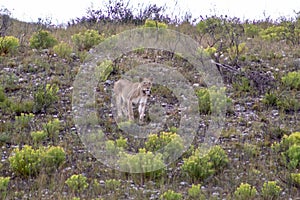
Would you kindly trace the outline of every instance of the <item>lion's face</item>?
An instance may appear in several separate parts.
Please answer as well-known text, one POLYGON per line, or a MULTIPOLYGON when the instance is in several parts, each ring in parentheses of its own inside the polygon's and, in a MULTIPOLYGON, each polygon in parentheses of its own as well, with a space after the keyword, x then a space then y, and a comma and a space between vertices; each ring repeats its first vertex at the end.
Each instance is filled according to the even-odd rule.
POLYGON ((152 79, 153 78, 144 78, 143 80, 142 78, 141 84, 141 88, 144 95, 149 96, 151 95, 152 79))

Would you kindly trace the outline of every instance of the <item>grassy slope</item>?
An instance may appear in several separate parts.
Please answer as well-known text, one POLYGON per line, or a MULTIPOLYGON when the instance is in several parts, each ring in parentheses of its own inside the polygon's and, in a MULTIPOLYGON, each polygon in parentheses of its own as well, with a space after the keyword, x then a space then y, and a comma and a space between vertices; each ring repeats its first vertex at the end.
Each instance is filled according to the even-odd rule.
MULTIPOLYGON (((172 165, 165 175, 157 179, 143 180, 142 175, 130 175, 112 170, 104 165, 87 152, 76 134, 71 114, 72 84, 79 69, 81 61, 77 60, 66 61, 58 57, 50 57, 40 52, 35 52, 28 48, 28 39, 37 28, 36 26, 14 21, 7 34, 20 38, 23 32, 22 47, 16 54, 9 56, 1 56, 0 69, 1 80, 6 92, 6 96, 20 102, 32 100, 36 85, 46 83, 56 83, 60 88, 58 101, 45 113, 36 115, 30 127, 22 129, 15 124, 15 113, 8 111, 0 113, 1 150, 0 176, 11 176, 8 192, 7 199, 67 199, 76 196, 86 199, 91 199, 99 197, 106 199, 148 199, 152 196, 157 197, 165 191, 169 189, 185 194, 192 183, 202 183, 203 191, 207 198, 216 199, 230 198, 235 190, 242 182, 246 182, 256 187, 260 193, 264 182, 275 180, 283 189, 281 199, 300 196, 299 189, 290 184, 288 178, 290 171, 280 162, 280 156, 271 151, 271 143, 280 140, 283 135, 300 130, 299 112, 288 112, 265 106, 253 87, 250 92, 238 91, 228 83, 228 94, 233 100, 233 113, 226 118, 226 124, 219 142, 229 155, 229 165, 222 172, 206 180, 193 182, 190 178, 181 173, 178 167, 182 163, 182 159, 172 165), (59 138, 54 144, 63 147, 67 154, 67 161, 53 173, 42 172, 36 177, 22 177, 11 170, 8 159, 13 149, 24 144, 33 144, 30 135, 30 130, 39 130, 43 124, 55 116, 59 118, 62 122, 59 138), (71 191, 65 184, 65 180, 74 174, 84 174, 88 179, 89 187, 78 194, 71 191), (121 185, 116 189, 106 188, 102 183, 99 187, 93 184, 94 180, 101 182, 110 179, 116 179, 121 181, 121 185), (242 112, 239 108, 245 109, 242 112)), ((299 70, 299 63, 295 60, 300 57, 300 45, 291 45, 283 41, 277 42, 271 42, 263 40, 259 37, 248 39, 244 36, 241 41, 246 42, 248 48, 245 61, 241 61, 240 66, 253 69, 258 71, 267 69, 273 72, 278 84, 283 75, 290 71, 299 70), (250 57, 255 57, 257 61, 251 61, 250 57)), ((51 31, 58 40, 72 44, 70 39, 73 34, 86 29, 82 26, 74 26, 66 29, 52 28, 51 31)), ((107 35, 114 34, 135 27, 131 25, 108 25, 102 26, 98 25, 96 28, 107 35)), ((176 27, 169 27, 191 36, 200 42, 195 27, 186 24, 176 27)), ((53 144, 51 140, 46 140, 43 145, 53 144)), ((201 40, 203 47, 207 45, 205 38, 201 40)))

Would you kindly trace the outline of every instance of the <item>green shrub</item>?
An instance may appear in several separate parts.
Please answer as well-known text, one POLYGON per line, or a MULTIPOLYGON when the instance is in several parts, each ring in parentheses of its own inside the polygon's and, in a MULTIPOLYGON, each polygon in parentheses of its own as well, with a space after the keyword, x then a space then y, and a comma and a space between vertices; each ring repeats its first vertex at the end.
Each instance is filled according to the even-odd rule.
POLYGON ((147 176, 151 177, 155 177, 161 175, 165 166, 162 157, 162 155, 158 153, 157 154, 153 154, 153 153, 144 149, 139 149, 139 152, 136 154, 130 154, 123 152, 120 153, 120 158, 119 162, 120 168, 123 172, 124 171, 132 173, 143 173, 147 176))
POLYGON ((219 171, 225 166, 228 164, 228 157, 225 151, 219 146, 215 146, 210 149, 208 153, 204 155, 201 155, 200 150, 196 149, 190 157, 186 159, 184 157, 184 163, 181 168, 186 173, 192 178, 195 179, 200 179, 202 180, 214 174, 219 171))
POLYGON ((235 61, 237 59, 242 55, 244 55, 247 51, 246 43, 241 43, 236 46, 232 46, 227 49, 228 54, 231 61, 235 61))
POLYGON ((160 196, 160 199, 165 200, 179 200, 183 199, 183 198, 182 194, 174 192, 173 190, 169 190, 165 192, 160 196))
POLYGON ((24 146, 21 150, 19 149, 15 149, 12 154, 13 155, 9 157, 10 166, 14 172, 26 177, 29 176, 34 176, 38 174, 42 169, 44 169, 50 172, 54 170, 62 164, 65 160, 65 155, 66 157, 64 150, 60 147, 54 147, 52 146, 47 148, 41 147, 35 150, 31 146, 25 145, 24 146))
POLYGON ((262 39, 272 41, 278 41, 286 39, 286 34, 288 31, 288 29, 287 28, 283 26, 278 26, 274 25, 262 30, 261 30, 259 34, 262 39))
POLYGON ((199 184, 196 185, 192 184, 192 187, 188 189, 188 193, 189 199, 196 199, 200 200, 204 199, 202 200, 206 199, 206 198, 202 192, 201 189, 201 185, 199 184))
POLYGON ((3 87, 0 85, 0 103, 4 102, 7 98, 4 91, 3 87))
POLYGON ((218 113, 229 109, 232 103, 231 104, 231 99, 225 96, 225 92, 226 88, 225 87, 221 88, 212 87, 210 88, 203 88, 196 90, 196 94, 198 98, 199 106, 199 110, 201 114, 205 114, 218 113))
POLYGON ((31 113, 27 114, 25 113, 21 113, 21 115, 19 116, 15 116, 15 120, 16 126, 17 127, 21 129, 28 128, 30 127, 30 123, 33 119, 35 115, 31 113))
POLYGON ((100 35, 96 30, 85 30, 87 31, 76 34, 72 35, 71 39, 72 39, 73 42, 78 49, 79 51, 88 50, 94 46, 98 44, 103 41, 104 41, 105 38, 104 35, 100 35))
POLYGON ((265 105, 270 106, 276 106, 278 101, 278 97, 276 93, 266 93, 262 101, 265 105))
POLYGON ((0 194, 1 199, 5 199, 7 192, 8 185, 10 180, 10 177, 0 177, 0 192, 1 196, 0 194))
POLYGON ((149 27, 154 28, 158 27, 159 28, 164 29, 168 28, 168 25, 162 22, 154 21, 156 20, 147 19, 145 22, 144 27, 149 27))
POLYGON ((44 140, 45 138, 46 140, 47 134, 45 131, 33 131, 32 133, 31 131, 31 136, 35 144, 37 144, 44 140))
POLYGON ((145 147, 147 151, 155 152, 162 149, 163 147, 163 153, 164 159, 167 163, 173 159, 171 158, 173 158, 182 153, 184 147, 182 139, 178 134, 170 132, 162 132, 159 134, 150 134, 147 139, 145 143, 145 147))
POLYGON ((105 187, 109 190, 114 190, 119 187, 120 187, 121 183, 119 180, 111 179, 109 179, 105 181, 105 187))
POLYGON ((242 200, 255 199, 257 191, 255 188, 255 187, 252 186, 247 183, 241 183, 241 185, 235 190, 234 195, 235 199, 238 200, 242 200))
POLYGON ((73 175, 64 182, 68 185, 68 187, 74 192, 81 192, 87 188, 89 184, 87 183, 87 179, 84 175, 80 174, 78 175, 73 175))
POLYGON ((246 24, 244 25, 245 35, 248 37, 254 38, 254 37, 259 35, 259 33, 261 30, 259 26, 255 24, 246 24))
POLYGON ((300 160, 300 132, 295 132, 288 136, 286 135, 284 135, 280 143, 274 143, 272 146, 273 149, 278 152, 281 152, 281 154, 285 162, 288 167, 295 168, 298 166, 299 166, 300 160))
POLYGON ((64 149, 60 147, 55 146, 51 146, 51 147, 46 148, 45 152, 43 152, 43 156, 42 161, 43 167, 46 167, 49 171, 49 169, 52 170, 59 167, 62 163, 64 163, 66 159, 66 155, 64 149))
POLYGON ((95 71, 97 77, 100 77, 100 81, 106 81, 109 76, 113 70, 113 62, 110 60, 106 60, 96 66, 95 71))
POLYGON ((59 132, 61 127, 60 122, 58 118, 56 118, 51 120, 47 123, 43 124, 43 128, 45 133, 47 133, 48 137, 51 139, 53 140, 51 141, 56 141, 58 137, 59 132))
POLYGON ((0 55, 4 55, 14 53, 19 46, 19 40, 16 38, 12 36, 6 36, 4 37, 0 37, 0 55))
POLYGON ((24 176, 35 176, 40 171, 41 167, 41 163, 42 155, 41 157, 42 152, 40 149, 36 150, 34 150, 31 146, 25 145, 22 150, 16 149, 13 151, 13 155, 9 158, 10 166, 14 172, 16 172, 24 176))
POLYGON ((40 86, 34 95, 34 111, 37 112, 46 111, 47 108, 56 101, 58 100, 58 98, 57 93, 59 89, 57 85, 56 84, 50 85, 51 84, 46 84, 46 86, 40 86))
POLYGON ((263 184, 262 193, 262 197, 267 200, 272 199, 277 199, 279 197, 281 190, 282 190, 280 186, 279 187, 275 181, 268 181, 263 184))
POLYGON ((289 93, 291 94, 287 94, 280 96, 280 97, 277 102, 277 107, 282 110, 287 112, 292 111, 296 111, 300 110, 300 103, 299 99, 295 93, 289 93))
POLYGON ((34 33, 30 39, 30 46, 31 48, 40 49, 44 49, 51 48, 58 43, 57 39, 48 31, 44 30, 37 31, 39 32, 34 33))
POLYGON ((281 78, 283 79, 281 79, 284 86, 289 88, 292 89, 300 90, 300 71, 293 71, 295 72, 290 72, 286 75, 281 78))
POLYGON ((59 57, 67 59, 68 58, 70 58, 70 56, 73 51, 72 47, 66 43, 64 42, 62 42, 58 44, 53 47, 54 54, 55 52, 59 57))
POLYGON ((291 179, 293 183, 294 184, 298 186, 299 188, 300 184, 300 173, 291 173, 291 179))
POLYGON ((239 77, 241 78, 237 78, 237 80, 233 83, 233 87, 236 91, 241 92, 249 92, 251 91, 251 87, 250 80, 248 78, 244 77, 239 77))
POLYGON ((283 153, 283 155, 286 159, 286 162, 287 160, 289 166, 293 168, 295 168, 299 166, 300 160, 300 145, 299 145, 293 144, 295 145, 290 146, 288 150, 287 151, 283 153))

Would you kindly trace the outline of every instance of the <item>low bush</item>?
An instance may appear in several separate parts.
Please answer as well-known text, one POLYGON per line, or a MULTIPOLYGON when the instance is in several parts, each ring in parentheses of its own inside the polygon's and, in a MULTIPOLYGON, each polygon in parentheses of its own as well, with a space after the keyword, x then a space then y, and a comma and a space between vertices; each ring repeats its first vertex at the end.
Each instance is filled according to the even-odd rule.
POLYGON ((39 149, 33 149, 31 146, 25 145, 24 146, 21 150, 19 149, 15 149, 12 154, 9 158, 10 166, 14 172, 26 177, 30 176, 34 176, 36 175, 43 169, 47 171, 51 171, 59 167, 65 160, 66 155, 65 154, 64 150, 60 147, 53 147, 53 146, 45 148, 43 147, 37 148, 39 149))
POLYGON ((247 183, 241 183, 239 187, 235 190, 234 195, 235 199, 238 200, 248 200, 255 199, 257 191, 254 187, 247 183))
POLYGON ((225 87, 221 88, 212 87, 210 88, 203 88, 196 90, 196 94, 198 98, 199 106, 199 110, 201 114, 206 114, 217 113, 230 110, 230 108, 232 104, 232 102, 230 98, 226 97, 225 92, 226 88, 225 87))
POLYGON ((272 199, 278 199, 281 191, 282 190, 280 186, 279 187, 275 181, 268 181, 263 184, 262 193, 262 197, 267 200, 272 199))
POLYGON ((1 199, 6 199, 7 190, 10 179, 10 177, 0 177, 0 195, 1 199))
POLYGON ((283 159, 286 166, 293 168, 296 168, 300 163, 300 132, 295 132, 288 136, 286 135, 284 135, 280 143, 274 143, 272 146, 272 147, 276 152, 281 153, 283 159))
POLYGON ((186 159, 184 159, 184 162, 181 168, 186 173, 193 179, 199 179, 203 180, 216 173, 225 167, 228 163, 229 162, 228 157, 225 151, 219 146, 215 146, 210 149, 208 153, 201 155, 200 149, 196 149, 190 157, 186 159))
POLYGON ((105 181, 105 187, 109 190, 114 190, 119 187, 120 187, 121 183, 119 180, 111 179, 109 179, 105 181))
POLYGON ((55 52, 59 57, 67 59, 70 58, 71 54, 73 51, 72 47, 66 43, 64 42, 62 42, 58 44, 53 47, 54 54, 55 52))
POLYGON ((34 144, 38 144, 42 141, 47 137, 47 133, 44 131, 33 131, 32 133, 31 131, 31 136, 34 142, 34 144))
POLYGON ((56 84, 50 85, 51 84, 47 84, 44 86, 40 86, 34 95, 34 110, 36 113, 44 111, 45 112, 48 107, 58 100, 58 96, 57 94, 59 89, 57 85, 56 84))
POLYGON ((47 123, 43 124, 43 129, 44 131, 50 139, 54 142, 58 139, 58 137, 61 126, 60 122, 58 118, 56 118, 51 120, 47 123))
POLYGON ((287 75, 283 76, 281 80, 284 86, 290 89, 300 90, 300 71, 295 71, 293 72, 289 72, 287 75))
POLYGON ((78 175, 73 175, 66 180, 65 182, 72 191, 72 192, 76 192, 77 193, 81 192, 86 189, 89 185, 87 182, 87 177, 83 176, 85 175, 80 174, 78 175))
POLYGON ((168 28, 168 25, 162 22, 154 21, 156 20, 147 19, 145 22, 144 27, 148 27, 159 28, 164 29, 168 28))
POLYGON ((179 200, 183 199, 183 198, 182 194, 175 192, 173 190, 169 190, 165 192, 160 196, 160 198, 162 200, 179 200))
POLYGON ((154 178, 162 174, 165 167, 162 157, 162 155, 158 153, 156 154, 153 153, 144 149, 139 149, 139 152, 136 154, 130 154, 123 152, 120 153, 120 158, 119 162, 120 168, 123 171, 131 173, 144 173, 147 177, 154 178))
POLYGON ((291 173, 291 180, 293 184, 299 187, 300 187, 300 173, 291 173))
POLYGON ((81 32, 77 34, 72 35, 71 39, 79 51, 89 50, 89 49, 103 41, 104 41, 105 38, 103 34, 101 35, 95 30, 86 30, 85 32, 81 32))
POLYGON ((106 60, 96 66, 95 71, 97 77, 100 77, 100 81, 106 81, 109 76, 113 70, 113 62, 110 60, 106 60))
POLYGON ((201 189, 201 185, 199 184, 196 185, 192 184, 191 188, 188 189, 188 195, 189 199, 205 200, 206 198, 204 194, 202 193, 201 189))
POLYGON ((51 48, 57 44, 58 42, 56 38, 48 31, 44 30, 39 30, 38 32, 34 33, 30 39, 30 47, 36 49, 46 49, 51 48))
POLYGON ((15 53, 15 52, 19 46, 19 42, 18 38, 16 38, 13 36, 6 36, 4 37, 0 37, 0 55, 3 55, 15 53))
POLYGON ((147 139, 145 143, 145 147, 147 151, 155 152, 161 150, 163 150, 163 157, 165 161, 167 163, 172 160, 172 158, 176 157, 182 153, 184 148, 183 142, 181 137, 177 134, 172 132, 162 132, 159 134, 150 134, 147 139))

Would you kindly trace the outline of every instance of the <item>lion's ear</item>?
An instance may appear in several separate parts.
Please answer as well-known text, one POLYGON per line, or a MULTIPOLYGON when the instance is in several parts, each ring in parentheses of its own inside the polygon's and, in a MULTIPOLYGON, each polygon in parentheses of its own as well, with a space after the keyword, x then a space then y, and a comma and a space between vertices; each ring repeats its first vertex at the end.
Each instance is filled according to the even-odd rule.
POLYGON ((142 82, 143 80, 143 78, 141 76, 139 79, 139 82, 142 82))
POLYGON ((153 81, 153 77, 150 77, 149 80, 152 81, 153 81))

